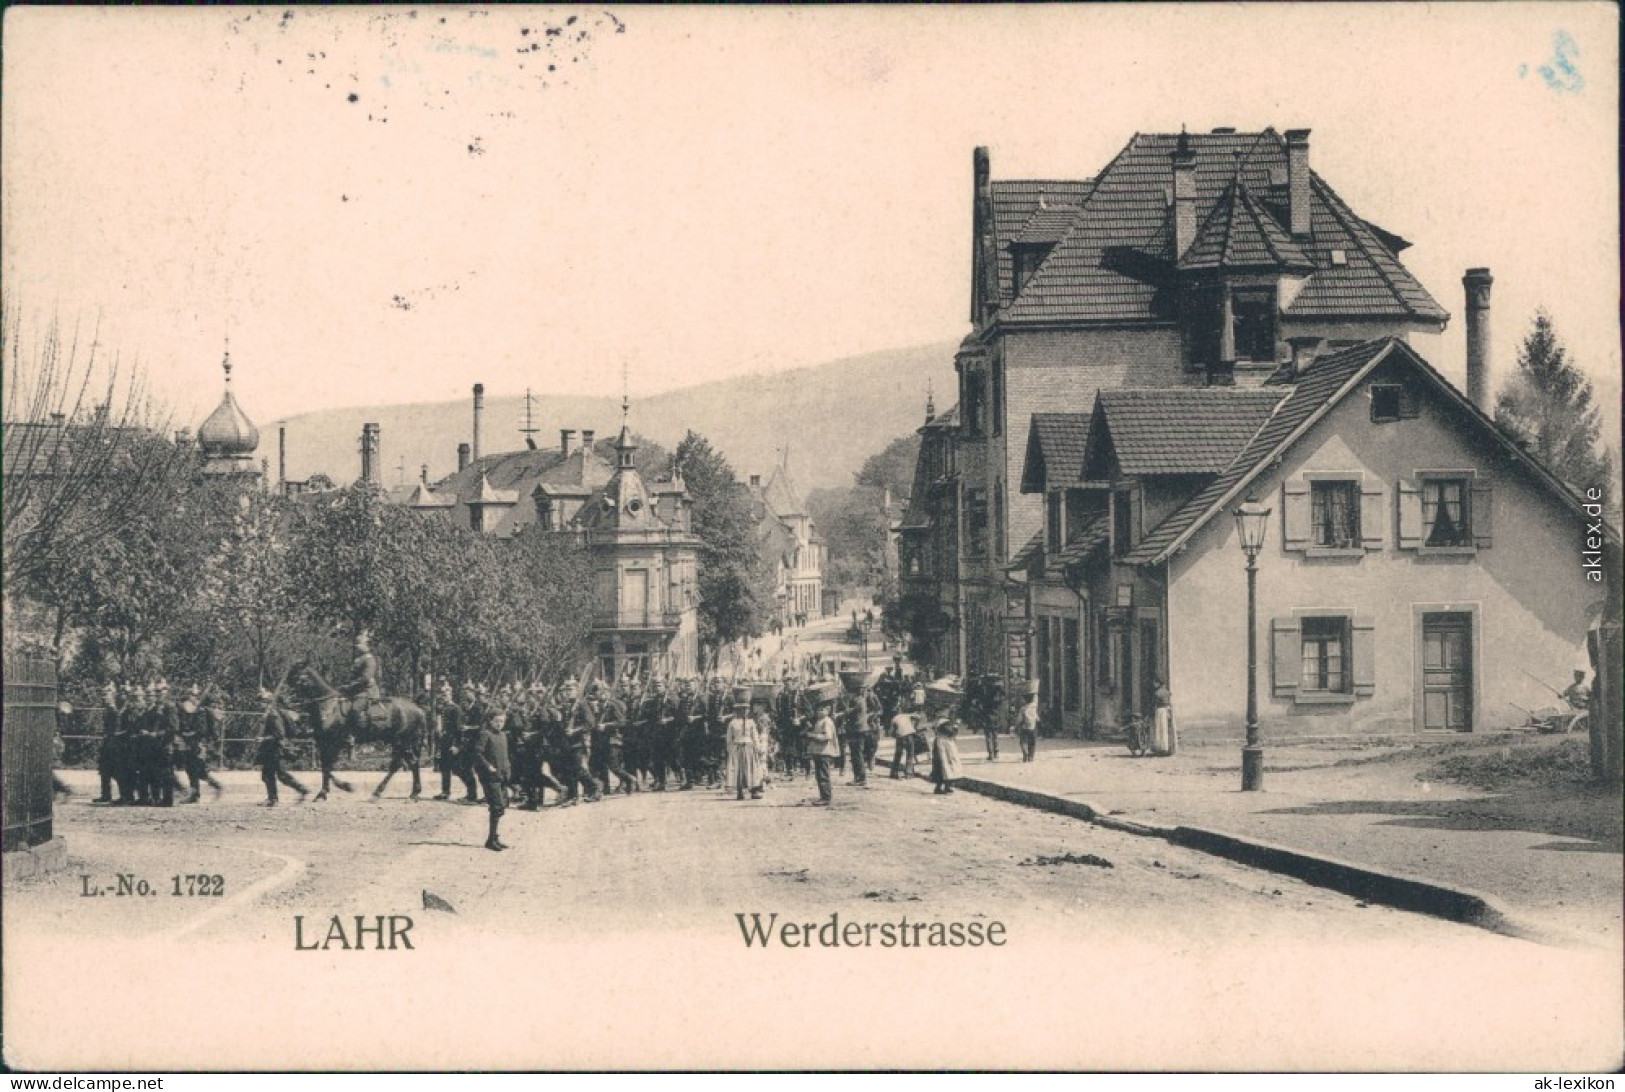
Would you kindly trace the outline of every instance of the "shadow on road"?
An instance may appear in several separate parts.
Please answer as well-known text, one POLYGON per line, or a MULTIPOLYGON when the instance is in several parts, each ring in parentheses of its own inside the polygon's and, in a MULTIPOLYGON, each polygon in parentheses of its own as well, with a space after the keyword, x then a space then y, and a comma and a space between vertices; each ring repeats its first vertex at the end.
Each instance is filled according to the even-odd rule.
POLYGON ((1271 810, 1263 814, 1319 816, 1350 815, 1385 815, 1397 817, 1383 824, 1416 828, 1467 831, 1511 830, 1580 839, 1589 844, 1555 843, 1531 848, 1619 853, 1625 850, 1625 820, 1603 800, 1554 800, 1550 794, 1524 793, 1469 800, 1430 801, 1420 800, 1363 800, 1333 801, 1271 810))

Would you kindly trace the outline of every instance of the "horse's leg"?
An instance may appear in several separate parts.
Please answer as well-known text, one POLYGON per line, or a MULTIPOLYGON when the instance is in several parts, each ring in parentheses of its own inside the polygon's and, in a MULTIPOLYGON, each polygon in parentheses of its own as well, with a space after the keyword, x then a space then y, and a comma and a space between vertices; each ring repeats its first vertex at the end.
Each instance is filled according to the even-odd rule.
POLYGON ((332 777, 332 765, 329 751, 318 737, 315 743, 319 765, 321 770, 321 784, 319 790, 314 797, 314 801, 319 802, 327 800, 332 777))

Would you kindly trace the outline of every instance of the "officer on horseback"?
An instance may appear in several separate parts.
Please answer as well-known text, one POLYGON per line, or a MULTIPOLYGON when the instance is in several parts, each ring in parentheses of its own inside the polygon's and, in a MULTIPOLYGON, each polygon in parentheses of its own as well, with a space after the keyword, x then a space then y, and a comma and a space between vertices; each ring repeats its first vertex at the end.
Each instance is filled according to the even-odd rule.
POLYGON ((355 638, 356 656, 353 662, 351 680, 340 688, 340 692, 350 699, 350 707, 346 720, 348 730, 352 736, 363 735, 367 712, 373 703, 383 698, 379 682, 380 668, 377 658, 370 649, 370 634, 363 629, 355 638))

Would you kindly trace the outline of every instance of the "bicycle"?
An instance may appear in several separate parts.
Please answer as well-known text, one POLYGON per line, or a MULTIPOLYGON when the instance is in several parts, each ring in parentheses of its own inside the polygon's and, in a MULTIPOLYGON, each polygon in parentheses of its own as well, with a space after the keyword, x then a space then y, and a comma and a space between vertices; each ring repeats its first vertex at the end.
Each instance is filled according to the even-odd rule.
POLYGON ((1130 714, 1122 726, 1126 744, 1131 755, 1138 757, 1147 754, 1150 749, 1150 730, 1146 719, 1137 715, 1130 714))

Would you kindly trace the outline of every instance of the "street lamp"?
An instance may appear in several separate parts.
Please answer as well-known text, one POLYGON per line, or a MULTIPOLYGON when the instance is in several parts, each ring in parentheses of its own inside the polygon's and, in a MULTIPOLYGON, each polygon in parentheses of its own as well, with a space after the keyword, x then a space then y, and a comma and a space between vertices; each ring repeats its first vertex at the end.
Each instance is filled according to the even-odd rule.
POLYGON ((1247 626, 1247 671, 1246 742, 1242 754, 1242 791, 1257 791, 1262 788, 1263 772, 1263 750, 1259 738, 1257 689, 1256 559, 1262 547, 1267 523, 1271 510, 1250 495, 1234 512, 1240 544, 1247 558, 1248 603, 1247 626))

